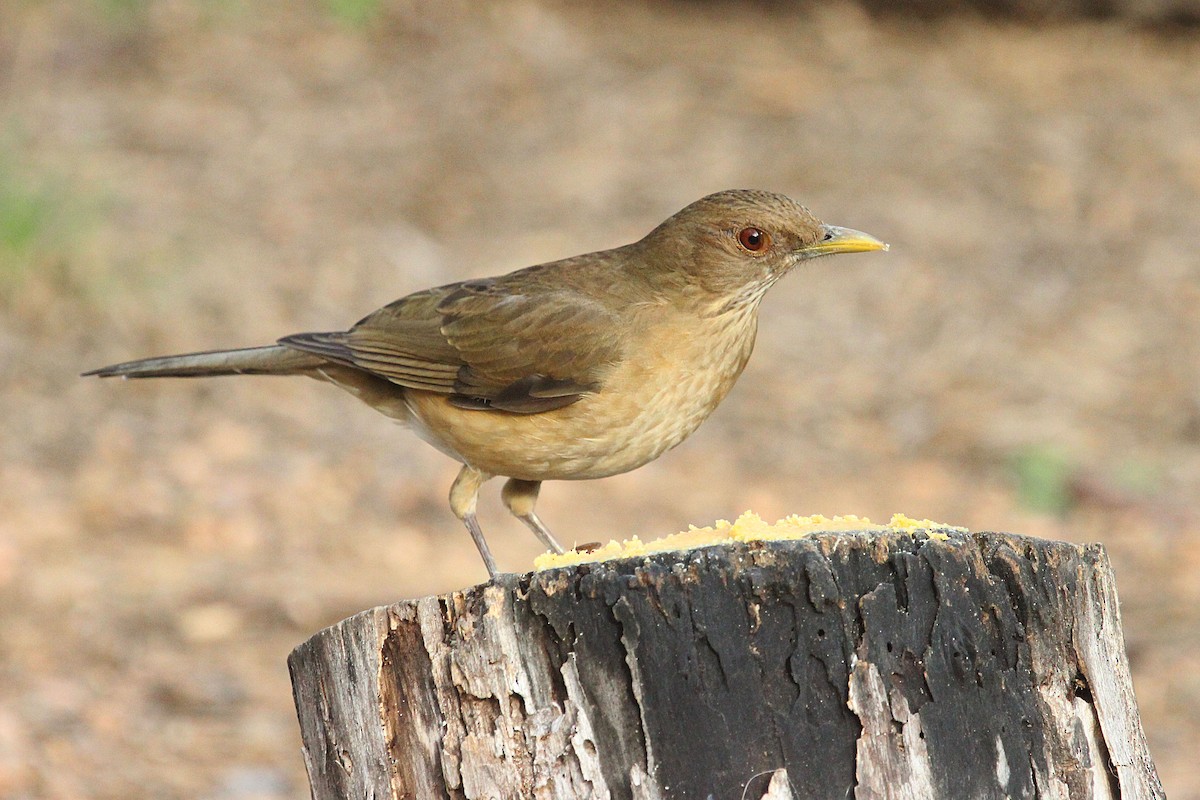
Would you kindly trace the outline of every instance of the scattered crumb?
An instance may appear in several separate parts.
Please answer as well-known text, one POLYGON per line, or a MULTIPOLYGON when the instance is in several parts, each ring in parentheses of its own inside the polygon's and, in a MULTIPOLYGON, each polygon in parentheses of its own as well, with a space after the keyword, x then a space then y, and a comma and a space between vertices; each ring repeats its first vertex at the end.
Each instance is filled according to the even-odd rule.
POLYGON ((538 570, 678 550, 685 550, 727 542, 767 541, 796 539, 819 532, 840 531, 926 531, 930 539, 947 540, 950 532, 966 532, 965 528, 948 525, 927 519, 916 519, 897 513, 885 524, 872 523, 868 518, 852 515, 828 517, 821 515, 802 516, 790 515, 770 525, 752 511, 746 511, 736 521, 718 520, 713 526, 701 527, 689 526, 688 530, 645 542, 636 536, 620 542, 612 540, 602 545, 590 544, 587 550, 574 550, 561 554, 545 553, 534 560, 534 568, 538 570))

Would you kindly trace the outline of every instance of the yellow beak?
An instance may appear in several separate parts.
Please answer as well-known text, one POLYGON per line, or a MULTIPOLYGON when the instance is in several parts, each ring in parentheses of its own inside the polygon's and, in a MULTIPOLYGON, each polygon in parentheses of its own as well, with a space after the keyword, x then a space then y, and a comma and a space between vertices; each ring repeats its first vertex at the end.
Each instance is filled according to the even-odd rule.
POLYGON ((849 253, 888 250, 889 245, 874 237, 864 232, 848 228, 830 225, 822 225, 823 235, 822 239, 812 245, 802 248, 801 252, 804 256, 813 257, 841 253, 849 253))

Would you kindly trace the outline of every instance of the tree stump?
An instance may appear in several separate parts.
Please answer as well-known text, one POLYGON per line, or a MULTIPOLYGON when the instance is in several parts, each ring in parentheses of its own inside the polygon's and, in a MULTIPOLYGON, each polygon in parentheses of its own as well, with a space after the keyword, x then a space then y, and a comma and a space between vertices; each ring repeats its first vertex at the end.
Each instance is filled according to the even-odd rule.
POLYGON ((797 540, 726 545, 503 577, 488 585, 367 610, 317 634, 294 651, 289 660, 313 796, 317 800, 352 798, 671 798, 1164 798, 1137 714, 1125 653, 1113 576, 1102 546, 1081 546, 995 533, 936 535, 873 531, 824 533, 797 540))

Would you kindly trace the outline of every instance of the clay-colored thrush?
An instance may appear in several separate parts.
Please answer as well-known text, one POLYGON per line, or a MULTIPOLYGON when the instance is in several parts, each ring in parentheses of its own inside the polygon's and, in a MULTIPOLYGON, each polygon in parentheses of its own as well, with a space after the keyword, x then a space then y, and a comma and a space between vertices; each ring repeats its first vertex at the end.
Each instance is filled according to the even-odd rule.
POLYGON ((411 426, 420 437, 464 465, 450 491, 450 507, 468 529, 491 575, 498 570, 475 517, 476 499, 481 483, 496 475, 508 477, 501 494, 506 507, 556 553, 563 550, 533 510, 542 480, 599 478, 637 469, 683 441, 722 401, 742 371, 754 346, 760 301, 771 286, 800 262, 823 255, 886 249, 885 243, 858 231, 824 224, 785 195, 737 189, 713 194, 687 206, 635 244, 522 269, 499 277, 465 281, 411 294, 376 311, 343 332, 295 334, 268 346, 153 358, 109 366, 85 374, 132 378, 209 376, 235 374, 305 375, 335 384, 389 417, 411 426))

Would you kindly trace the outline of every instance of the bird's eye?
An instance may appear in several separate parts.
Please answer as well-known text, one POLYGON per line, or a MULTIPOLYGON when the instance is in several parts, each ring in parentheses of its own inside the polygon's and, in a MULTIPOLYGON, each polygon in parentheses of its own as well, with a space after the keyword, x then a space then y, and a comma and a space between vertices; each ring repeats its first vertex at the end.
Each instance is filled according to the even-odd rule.
POLYGON ((766 249, 770 242, 770 238, 767 233, 755 227, 746 227, 739 231, 737 235, 737 239, 740 245, 749 252, 760 252, 766 249))

